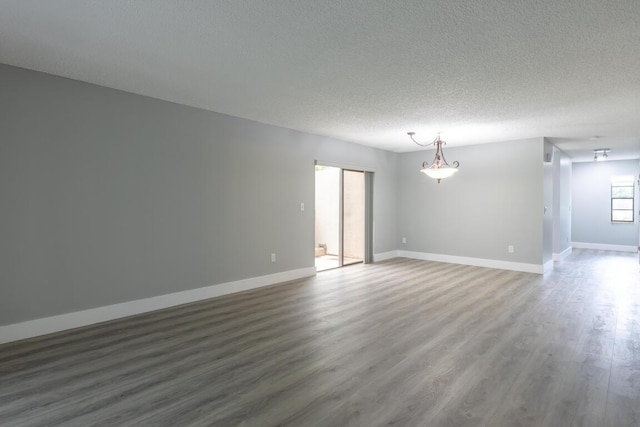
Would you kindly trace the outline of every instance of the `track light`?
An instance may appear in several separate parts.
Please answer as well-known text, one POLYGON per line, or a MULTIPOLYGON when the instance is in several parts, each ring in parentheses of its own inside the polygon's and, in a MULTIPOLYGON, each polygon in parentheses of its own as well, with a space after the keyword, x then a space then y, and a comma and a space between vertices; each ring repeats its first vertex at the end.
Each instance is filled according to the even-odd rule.
POLYGON ((608 152, 610 151, 609 147, 604 149, 595 149, 594 152, 594 161, 602 161, 607 160, 608 156, 608 152))

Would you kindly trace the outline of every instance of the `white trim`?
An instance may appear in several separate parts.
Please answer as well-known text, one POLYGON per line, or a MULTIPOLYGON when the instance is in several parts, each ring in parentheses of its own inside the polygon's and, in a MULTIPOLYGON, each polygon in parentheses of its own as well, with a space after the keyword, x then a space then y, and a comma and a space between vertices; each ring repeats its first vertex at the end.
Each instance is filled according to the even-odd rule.
POLYGON ((639 249, 635 246, 631 245, 620 245, 606 244, 594 243, 576 242, 572 242, 572 247, 575 248, 587 249, 619 251, 636 253, 639 249))
POLYGON ((554 253, 553 256, 553 261, 561 261, 565 258, 572 253, 572 247, 569 247, 560 253, 554 253))
POLYGON ((328 161, 317 159, 315 161, 315 165, 319 165, 323 166, 334 167, 342 169, 369 172, 376 172, 375 168, 365 166, 356 164, 340 163, 341 162, 328 161))
POLYGON ((398 250, 398 256, 402 257, 439 262, 459 264, 476 266, 532 273, 543 274, 544 270, 543 265, 511 262, 506 261, 457 256, 398 250))
POLYGON ((375 254, 374 255, 374 262, 382 261, 398 257, 398 251, 391 251, 383 253, 375 254))
POLYGON ((305 268, 256 277, 189 290, 111 305, 22 322, 4 326, 0 326, 0 344, 93 324, 166 308, 220 296, 316 275, 315 267, 305 268))

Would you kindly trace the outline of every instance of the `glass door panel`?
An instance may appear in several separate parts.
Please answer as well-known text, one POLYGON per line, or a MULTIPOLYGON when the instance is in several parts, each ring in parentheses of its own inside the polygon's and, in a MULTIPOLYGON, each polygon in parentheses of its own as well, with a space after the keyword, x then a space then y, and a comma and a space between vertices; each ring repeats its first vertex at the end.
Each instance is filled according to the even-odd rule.
POLYGON ((346 265, 363 262, 364 258, 365 243, 365 175, 363 171, 343 170, 343 204, 342 208, 343 238, 342 265, 346 265))
POLYGON ((342 176, 340 168, 320 165, 316 165, 315 171, 315 264, 317 271, 340 267, 340 227, 341 211, 340 207, 341 201, 341 182, 342 176))

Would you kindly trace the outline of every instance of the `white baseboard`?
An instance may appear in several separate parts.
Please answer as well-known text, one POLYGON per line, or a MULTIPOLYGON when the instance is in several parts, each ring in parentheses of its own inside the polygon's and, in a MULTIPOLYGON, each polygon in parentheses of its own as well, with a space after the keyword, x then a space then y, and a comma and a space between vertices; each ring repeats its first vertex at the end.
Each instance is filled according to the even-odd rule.
POLYGON ((568 248, 564 250, 560 253, 553 253, 553 261, 561 261, 565 258, 572 253, 572 247, 568 247, 568 248))
POLYGON ((390 251, 384 253, 374 254, 373 258, 375 263, 376 262, 381 261, 398 257, 398 251, 390 251))
POLYGON ((516 271, 540 274, 544 273, 544 265, 510 262, 506 261, 447 255, 408 251, 398 250, 398 256, 402 257, 439 262, 459 264, 516 271))
POLYGON ((261 287, 311 276, 316 274, 315 266, 251 278, 153 297, 100 307, 12 324, 0 327, 0 344, 38 336, 125 317, 206 299, 261 287))
POLYGON ((572 247, 575 248, 585 249, 604 250, 618 251, 635 253, 638 251, 638 247, 631 245, 618 245, 606 244, 594 243, 576 242, 572 242, 572 247))

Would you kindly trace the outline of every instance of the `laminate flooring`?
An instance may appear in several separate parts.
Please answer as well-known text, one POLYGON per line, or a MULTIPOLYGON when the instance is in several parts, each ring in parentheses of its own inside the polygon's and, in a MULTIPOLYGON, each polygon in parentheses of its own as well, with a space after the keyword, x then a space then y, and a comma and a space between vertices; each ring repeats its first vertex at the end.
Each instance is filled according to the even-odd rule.
POLYGON ((576 250, 566 260, 556 264, 552 273, 541 275, 400 258, 369 265, 357 265, 324 272, 313 277, 0 346, 0 426, 561 426, 634 426, 640 424, 640 271, 635 253, 576 250))

